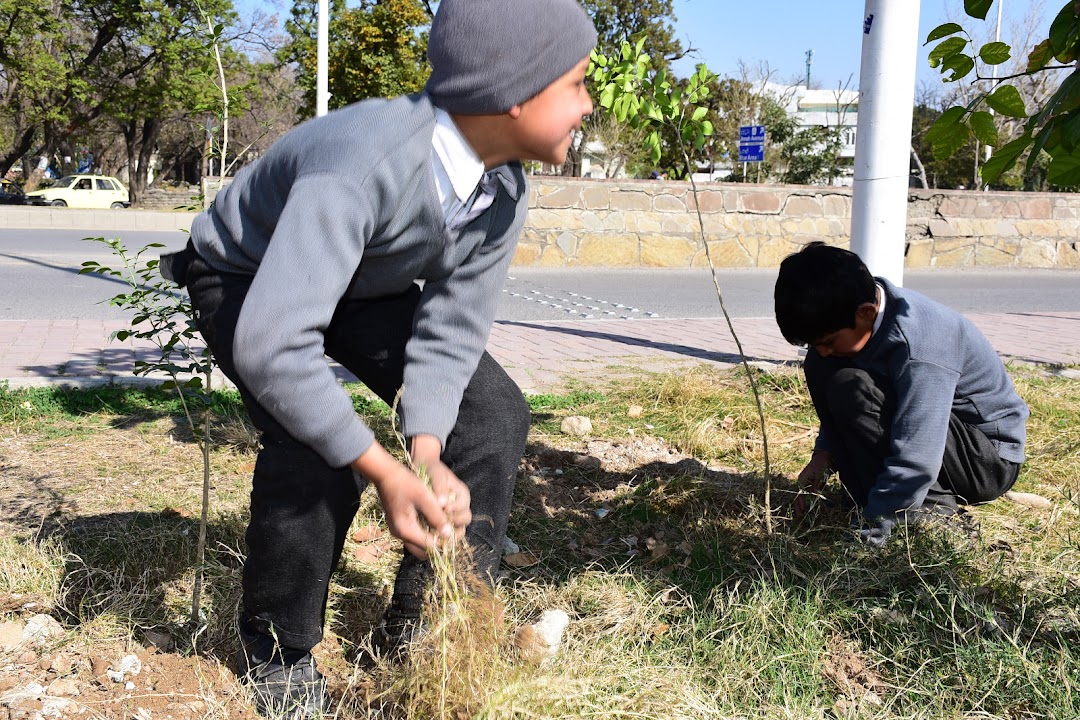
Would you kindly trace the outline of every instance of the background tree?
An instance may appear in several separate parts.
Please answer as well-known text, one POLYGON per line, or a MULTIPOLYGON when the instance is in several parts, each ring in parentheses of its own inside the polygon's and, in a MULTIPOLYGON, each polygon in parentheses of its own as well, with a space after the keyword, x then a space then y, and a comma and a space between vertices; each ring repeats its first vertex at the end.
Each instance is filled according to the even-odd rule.
MULTIPOLYGON (((343 0, 331 0, 329 29, 328 70, 329 106, 332 110, 369 97, 390 97, 421 90, 429 72, 426 61, 428 10, 420 0, 364 0, 356 7, 347 8, 343 0)), ((280 58, 296 66, 296 81, 302 93, 303 101, 299 114, 302 119, 314 116, 316 95, 316 37, 317 3, 310 0, 301 0, 292 7, 292 19, 285 24, 292 41, 280 52, 280 58)))
MULTIPOLYGON (((582 4, 593 21, 598 33, 598 47, 614 53, 625 42, 643 41, 643 52, 649 56, 654 68, 668 70, 672 61, 686 54, 687 50, 675 36, 673 0, 584 0, 582 4)), ((619 137, 619 128, 625 133, 628 127, 625 123, 615 122, 599 101, 599 89, 590 83, 589 89, 594 101, 594 115, 583 127, 568 151, 566 162, 561 170, 563 175, 580 176, 582 172, 582 160, 586 147, 600 134, 605 149, 600 152, 606 157, 612 154, 611 143, 613 148, 629 149, 633 142, 633 137, 619 137)), ((636 161, 631 157, 635 153, 631 153, 615 159, 615 163, 631 168, 636 167, 636 161)), ((650 168, 642 167, 637 172, 647 173, 650 168)))

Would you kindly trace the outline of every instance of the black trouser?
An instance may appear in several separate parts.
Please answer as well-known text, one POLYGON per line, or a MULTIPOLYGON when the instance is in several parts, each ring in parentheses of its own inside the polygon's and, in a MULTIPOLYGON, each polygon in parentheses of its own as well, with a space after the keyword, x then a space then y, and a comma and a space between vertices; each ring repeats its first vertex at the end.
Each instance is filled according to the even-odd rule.
MULTIPOLYGON (((823 358, 811 350, 803 363, 807 384, 816 411, 821 422, 829 425, 839 446, 833 451, 833 462, 845 489, 860 508, 865 508, 870 491, 884 467, 884 461, 891 453, 891 426, 896 404, 892 389, 886 381, 854 366, 845 358, 823 358)), ((1013 486, 1019 471, 1019 464, 1000 458, 997 451, 983 432, 951 414, 941 469, 920 509, 948 515, 956 512, 958 506, 988 502, 997 498, 1013 486)))
MULTIPOLYGON (((248 553, 243 575, 243 621, 249 631, 274 632, 285 647, 309 649, 321 640, 330 575, 336 567, 365 482, 348 467, 332 468, 309 447, 291 437, 252 396, 235 370, 232 352, 236 323, 252 278, 216 272, 198 257, 190 258, 185 277, 199 328, 223 372, 236 384, 252 421, 262 434, 262 445, 254 470, 250 507, 251 516, 246 536, 248 553)), ((445 444, 441 460, 470 488, 473 519, 465 535, 475 550, 481 576, 495 576, 511 505, 514 482, 530 422, 530 413, 519 388, 486 351, 465 391, 455 425, 445 444)), ((339 305, 325 334, 325 353, 346 368, 390 405, 404 377, 404 347, 412 331, 413 314, 422 291, 416 285, 402 295, 372 300, 344 300, 339 305)), ((415 569, 417 561, 407 553, 401 567, 415 569)))

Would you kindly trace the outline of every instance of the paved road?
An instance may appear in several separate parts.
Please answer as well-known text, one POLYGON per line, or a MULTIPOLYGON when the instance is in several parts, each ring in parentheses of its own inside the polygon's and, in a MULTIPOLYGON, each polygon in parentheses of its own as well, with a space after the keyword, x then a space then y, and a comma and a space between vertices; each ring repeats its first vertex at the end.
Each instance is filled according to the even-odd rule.
MULTIPOLYGON (((707 271, 664 269, 558 269, 512 268, 496 316, 507 321, 573 321, 594 319, 709 318, 721 315, 712 281, 707 271)), ((88 232, 75 230, 0 230, 0 320, 86 319, 121 320, 123 315, 104 301, 125 288, 117 279, 77 274, 82 262, 91 259, 115 267, 117 260, 103 244, 82 241, 88 232)), ((1027 270, 977 271, 907 271, 904 283, 962 312, 1080 312, 1080 272, 1027 270)), ((727 307, 733 318, 771 317, 775 270, 724 270, 718 274, 727 307)), ((186 240, 184 233, 129 232, 121 238, 131 250, 156 242, 167 246, 150 254, 181 248, 186 240)))
MULTIPOLYGON (((566 377, 611 374, 613 366, 663 369, 689 361, 728 364, 738 361, 737 347, 725 323, 717 319, 717 304, 710 278, 704 271, 587 269, 561 270, 514 269, 508 279, 488 348, 526 392, 541 392, 562 386, 566 377)), ((109 307, 95 303, 124 287, 109 279, 76 274, 82 261, 114 262, 105 247, 80 242, 81 231, 0 231, 0 378, 18 386, 61 382, 92 383, 131 378, 135 360, 153 361, 159 354, 144 343, 108 341, 109 333, 127 326, 126 319, 109 307)), ((1011 270, 1002 272, 940 271, 906 274, 906 283, 966 313, 989 338, 997 351, 1006 358, 1047 363, 1080 363, 1080 272, 1011 270)), ((742 348, 752 360, 797 361, 799 351, 782 340, 771 316, 771 294, 775 270, 722 271, 721 282, 742 348)), ((183 246, 184 234, 129 233, 124 242, 136 248, 152 241, 164 241, 169 249, 183 246)))

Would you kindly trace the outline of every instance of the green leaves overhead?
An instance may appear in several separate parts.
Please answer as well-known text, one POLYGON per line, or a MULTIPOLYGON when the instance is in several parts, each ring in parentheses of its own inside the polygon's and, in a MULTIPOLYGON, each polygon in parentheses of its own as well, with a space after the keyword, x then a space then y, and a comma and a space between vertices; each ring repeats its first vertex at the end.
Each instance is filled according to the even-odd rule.
POLYGON ((985 18, 994 0, 964 0, 965 12, 970 16, 981 20, 985 18))
POLYGON ((669 80, 665 70, 650 71, 651 59, 644 51, 645 38, 641 37, 633 45, 625 40, 621 45, 618 54, 611 57, 594 48, 587 73, 599 87, 599 103, 605 110, 610 110, 618 121, 626 123, 635 128, 645 127, 649 130, 644 139, 644 148, 653 164, 658 163, 662 155, 661 130, 665 126, 675 129, 680 140, 700 150, 714 131, 713 124, 706 119, 709 108, 701 103, 708 98, 710 85, 716 78, 703 64, 698 65, 693 75, 683 85, 669 80))
POLYGON ((966 39, 957 37, 950 37, 937 45, 929 54, 929 63, 931 67, 939 67, 944 60, 964 50, 969 43, 966 39))
POLYGON ((989 65, 999 65, 1009 60, 1011 56, 1011 49, 1006 43, 1000 42, 991 42, 982 46, 979 52, 979 56, 982 61, 989 65))
MULTIPOLYGON (((996 182, 1026 155, 1025 173, 1031 172, 1043 151, 1049 156, 1046 179, 1053 185, 1072 186, 1080 184, 1080 69, 1073 67, 1057 89, 1040 107, 1027 108, 1024 97, 1008 76, 1004 82, 993 81, 964 106, 953 107, 942 114, 926 134, 926 141, 932 145, 935 157, 946 158, 964 147, 972 136, 984 144, 997 149, 981 169, 981 178, 988 183, 996 182), (1001 139, 991 111, 1001 116, 1025 120, 1022 135, 997 148, 1001 139)), ((929 66, 939 69, 947 82, 957 81, 975 72, 974 83, 992 80, 989 73, 978 73, 978 61, 989 67, 1001 65, 1012 59, 1012 48, 1002 41, 983 44, 974 57, 964 52, 970 45, 965 30, 955 23, 947 23, 931 30, 925 44, 940 41, 929 53, 929 66)), ((1080 2, 1066 0, 1052 22, 1047 37, 1034 45, 1028 54, 1025 69, 1018 74, 1028 76, 1074 64, 1080 56, 1080 2)), ((965 0, 965 11, 972 17, 984 20, 994 0, 965 0)))
POLYGON ((972 131, 979 141, 990 146, 997 146, 998 142, 998 136, 993 117, 989 112, 983 111, 972 112, 969 122, 972 131))
POLYGON ((955 23, 945 23, 932 30, 928 36, 924 44, 928 44, 933 41, 963 31, 963 27, 955 23))
POLYGON ((999 113, 1012 117, 1021 118, 1027 117, 1024 102, 1017 89, 1010 85, 1003 84, 985 97, 986 104, 999 113))

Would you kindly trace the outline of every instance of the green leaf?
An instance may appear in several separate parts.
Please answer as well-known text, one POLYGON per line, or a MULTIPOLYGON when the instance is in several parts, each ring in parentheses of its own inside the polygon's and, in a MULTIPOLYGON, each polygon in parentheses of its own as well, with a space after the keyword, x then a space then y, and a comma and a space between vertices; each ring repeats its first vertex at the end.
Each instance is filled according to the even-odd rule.
POLYGON ((704 107, 697 107, 694 111, 692 115, 691 120, 696 123, 702 121, 708 113, 708 108, 704 107))
POLYGON ((1043 148, 1049 145, 1050 138, 1055 129, 1053 125, 1047 125, 1035 136, 1035 140, 1025 165, 1025 174, 1030 172, 1034 166, 1043 148))
POLYGON ((940 25, 931 31, 924 42, 924 46, 929 43, 942 38, 947 37, 963 30, 962 26, 952 22, 940 25))
POLYGON ((978 140, 983 143, 990 146, 996 147, 998 143, 998 138, 996 126, 993 117, 989 112, 983 111, 972 112, 969 120, 972 131, 978 140))
POLYGON ((1073 186, 1080 185, 1080 152, 1075 149, 1070 152, 1063 152, 1053 155, 1048 168, 1047 181, 1052 184, 1062 186, 1073 186))
POLYGON ((1002 84, 985 98, 986 104, 999 113, 1010 117, 1021 118, 1026 118, 1027 114, 1023 100, 1016 88, 1010 85, 1002 84))
POLYGON ((965 13, 970 16, 981 20, 985 18, 994 0, 964 0, 965 13))
POLYGON ((712 122, 706 120, 701 123, 701 127, 702 133, 706 136, 713 136, 715 131, 712 122))
POLYGON ((1074 3, 1070 0, 1065 5, 1052 22, 1049 32, 1049 39, 1052 44, 1055 58, 1062 63, 1069 63, 1076 59, 1076 53, 1077 35, 1079 30, 1074 3))
POLYGON ((1067 151, 1072 151, 1080 145, 1080 110, 1071 113, 1065 117, 1058 120, 1057 124, 1060 128, 1062 133, 1061 142, 1067 151))
POLYGON ((610 109, 614 100, 616 88, 615 84, 606 85, 601 92, 599 98, 599 104, 606 109, 610 109))
POLYGON ((941 73, 951 70, 953 74, 949 77, 943 78, 944 82, 955 82, 968 74, 974 69, 975 65, 974 59, 966 54, 960 53, 949 57, 944 60, 942 64, 941 73))
POLYGON ((1052 42, 1047 38, 1034 47, 1028 56, 1028 62, 1026 72, 1030 73, 1038 71, 1047 65, 1052 60, 1054 55, 1052 42))
POLYGON ((956 37, 951 37, 938 44, 929 54, 928 58, 930 67, 938 67, 944 59, 960 52, 964 50, 968 43, 967 39, 956 37))
POLYGON ((925 136, 925 142, 932 144, 942 135, 961 120, 966 112, 964 108, 959 106, 954 106, 942 113, 927 132, 925 136))
POLYGON ((986 64, 993 65, 999 65, 1009 60, 1011 56, 1011 48, 1006 43, 1000 42, 991 42, 983 45, 979 52, 979 56, 986 64))
POLYGON ((970 136, 969 128, 965 122, 950 125, 940 133, 932 144, 934 157, 939 160, 943 160, 952 156, 966 145, 970 136))
POLYGON ((1005 172, 1012 168, 1020 156, 1032 142, 1032 137, 1025 134, 996 150, 991 157, 981 168, 980 174, 984 182, 988 184, 994 182, 1005 172))

